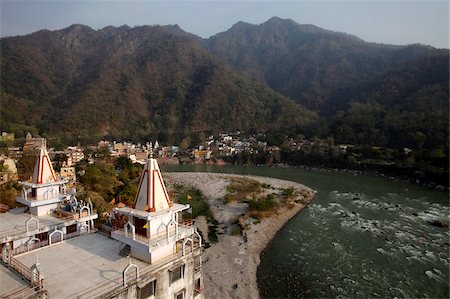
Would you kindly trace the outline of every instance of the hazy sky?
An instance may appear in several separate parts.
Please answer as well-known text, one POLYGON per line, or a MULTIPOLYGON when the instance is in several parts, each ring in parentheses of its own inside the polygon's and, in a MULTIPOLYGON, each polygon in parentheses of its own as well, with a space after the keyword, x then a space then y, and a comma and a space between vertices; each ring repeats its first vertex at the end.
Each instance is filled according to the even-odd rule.
POLYGON ((1 36, 22 35, 42 29, 61 29, 75 23, 85 24, 95 29, 99 29, 109 25, 118 26, 125 24, 132 26, 140 25, 169 24, 178 24, 182 29, 205 38, 228 29, 236 22, 243 21, 258 25, 273 16, 292 19, 301 24, 313 24, 323 28, 353 34, 367 41, 394 44, 420 43, 448 49, 448 30, 449 8, 448 1, 396 1, 392 0, 378 1, 228 1, 69 1, 17 1, 1 0, 1 36))

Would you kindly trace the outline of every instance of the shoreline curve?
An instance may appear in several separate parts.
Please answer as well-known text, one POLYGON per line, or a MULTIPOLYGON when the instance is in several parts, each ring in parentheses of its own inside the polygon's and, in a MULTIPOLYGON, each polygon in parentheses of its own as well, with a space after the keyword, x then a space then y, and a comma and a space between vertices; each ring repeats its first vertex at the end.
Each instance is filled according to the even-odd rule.
MULTIPOLYGON (((289 204, 281 204, 276 213, 266 218, 261 219, 259 223, 246 224, 245 232, 246 238, 226 233, 219 235, 219 241, 203 251, 202 257, 203 261, 203 273, 205 292, 205 298, 260 298, 259 293, 256 274, 260 261, 260 255, 280 230, 314 198, 316 191, 300 183, 261 176, 198 172, 168 172, 163 174, 167 179, 170 185, 177 183, 182 185, 195 187, 203 193, 214 217, 222 228, 226 228, 230 223, 230 211, 241 211, 238 203, 224 204, 223 199, 226 193, 226 188, 232 178, 241 178, 252 179, 277 189, 294 187, 296 192, 289 204)), ((199 229, 207 228, 205 219, 197 219, 199 229)), ((205 237, 207 232, 201 231, 205 237)), ((243 218, 238 220, 242 224, 243 218)))

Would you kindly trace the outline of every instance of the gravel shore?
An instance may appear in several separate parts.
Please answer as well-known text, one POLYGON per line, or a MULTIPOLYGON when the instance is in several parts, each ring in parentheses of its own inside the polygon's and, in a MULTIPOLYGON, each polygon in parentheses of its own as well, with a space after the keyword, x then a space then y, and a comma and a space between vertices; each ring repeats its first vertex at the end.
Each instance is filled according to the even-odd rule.
MULTIPOLYGON (((211 173, 179 172, 175 173, 165 173, 166 182, 170 185, 175 183, 196 188, 202 191, 214 216, 224 233, 219 235, 219 241, 206 249, 202 255, 203 261, 203 273, 206 298, 259 298, 256 276, 257 268, 260 262, 260 253, 282 227, 314 198, 315 191, 299 183, 266 177, 234 175, 211 173), (264 218, 259 222, 247 225, 243 232, 244 236, 231 235, 227 229, 234 223, 245 220, 245 213, 247 209, 247 205, 243 203, 233 203, 225 204, 223 200, 226 194, 226 188, 232 178, 246 178, 255 180, 263 184, 270 185, 273 190, 292 187, 296 190, 289 203, 278 208, 277 212, 268 218, 264 218)), ((202 231, 203 235, 207 237, 207 227, 205 218, 200 216, 195 225, 202 231)))

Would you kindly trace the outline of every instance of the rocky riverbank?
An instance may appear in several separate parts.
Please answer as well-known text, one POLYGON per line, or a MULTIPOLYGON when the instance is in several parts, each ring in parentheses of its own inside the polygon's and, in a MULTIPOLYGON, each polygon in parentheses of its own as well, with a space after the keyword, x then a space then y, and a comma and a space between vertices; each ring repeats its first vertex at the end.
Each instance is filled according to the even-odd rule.
MULTIPOLYGON (((203 256, 203 272, 206 298, 258 298, 259 294, 256 279, 256 273, 260 260, 260 253, 282 227, 314 198, 315 191, 299 183, 271 178, 210 173, 164 173, 170 185, 179 184, 186 186, 191 186, 200 190, 204 195, 214 217, 219 222, 219 240, 204 251, 203 256), (276 211, 261 219, 254 219, 248 215, 248 204, 241 202, 226 202, 224 199, 227 193, 227 187, 233 180, 248 179, 256 181, 270 189, 267 193, 280 194, 276 199, 278 203, 276 211), (282 196, 280 191, 288 189, 294 191, 288 196, 282 196), (236 234, 233 228, 238 224, 243 228, 242 232, 236 234)), ((204 236, 208 235, 206 222, 204 216, 196 220, 196 225, 202 232, 204 236)))

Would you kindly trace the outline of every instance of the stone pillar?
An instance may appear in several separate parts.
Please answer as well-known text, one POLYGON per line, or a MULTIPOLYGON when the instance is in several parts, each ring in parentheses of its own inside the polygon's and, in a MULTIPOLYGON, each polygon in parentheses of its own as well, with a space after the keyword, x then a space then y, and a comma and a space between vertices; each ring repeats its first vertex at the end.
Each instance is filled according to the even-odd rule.
POLYGON ((41 273, 40 266, 38 258, 38 256, 36 256, 36 263, 30 268, 31 274, 31 283, 35 290, 41 290, 43 287, 42 283, 43 277, 41 273))

